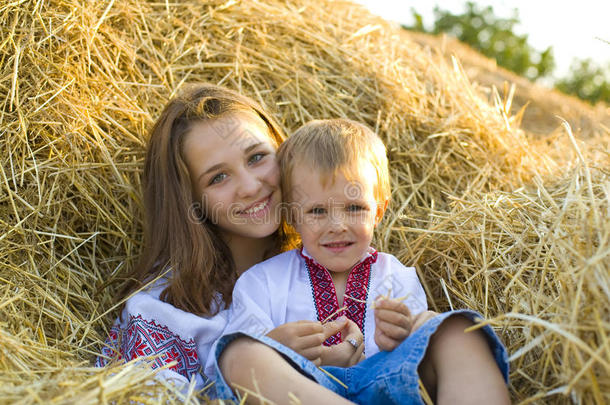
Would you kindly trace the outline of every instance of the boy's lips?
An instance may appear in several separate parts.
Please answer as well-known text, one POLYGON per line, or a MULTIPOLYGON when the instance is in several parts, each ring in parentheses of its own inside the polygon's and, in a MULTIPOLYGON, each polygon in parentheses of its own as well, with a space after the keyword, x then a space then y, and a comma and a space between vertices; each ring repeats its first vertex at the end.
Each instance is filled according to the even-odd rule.
POLYGON ((272 193, 264 198, 261 199, 255 202, 244 209, 237 212, 237 214, 241 216, 256 217, 260 217, 264 215, 268 212, 272 197, 272 193))
POLYGON ((345 250, 349 247, 354 244, 354 242, 348 241, 338 241, 336 242, 322 243, 321 245, 325 248, 335 253, 339 253, 345 250))

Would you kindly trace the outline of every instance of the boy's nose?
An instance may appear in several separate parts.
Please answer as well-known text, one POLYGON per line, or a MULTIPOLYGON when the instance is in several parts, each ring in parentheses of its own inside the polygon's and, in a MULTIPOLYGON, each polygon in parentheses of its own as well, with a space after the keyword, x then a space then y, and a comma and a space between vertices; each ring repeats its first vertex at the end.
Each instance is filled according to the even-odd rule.
POLYGON ((329 217, 329 226, 331 230, 336 231, 341 231, 346 229, 346 216, 342 213, 332 213, 329 217))

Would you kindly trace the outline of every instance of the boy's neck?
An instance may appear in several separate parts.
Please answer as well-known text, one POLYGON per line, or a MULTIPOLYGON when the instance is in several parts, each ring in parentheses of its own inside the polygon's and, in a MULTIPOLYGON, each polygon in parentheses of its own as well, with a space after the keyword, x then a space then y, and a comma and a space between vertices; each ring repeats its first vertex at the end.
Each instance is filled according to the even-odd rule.
POLYGON ((329 270, 327 271, 329 272, 334 285, 338 301, 339 307, 343 307, 343 300, 346 288, 349 275, 352 269, 342 272, 333 272, 329 270))

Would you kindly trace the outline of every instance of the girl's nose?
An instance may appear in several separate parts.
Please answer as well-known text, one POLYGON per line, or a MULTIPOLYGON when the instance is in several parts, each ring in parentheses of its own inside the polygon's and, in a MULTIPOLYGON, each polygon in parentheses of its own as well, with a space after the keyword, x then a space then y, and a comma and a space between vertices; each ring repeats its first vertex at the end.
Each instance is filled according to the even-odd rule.
POLYGON ((261 186, 261 179, 253 173, 249 171, 245 170, 241 175, 239 184, 238 195, 243 198, 248 197, 256 196, 258 193, 261 186))

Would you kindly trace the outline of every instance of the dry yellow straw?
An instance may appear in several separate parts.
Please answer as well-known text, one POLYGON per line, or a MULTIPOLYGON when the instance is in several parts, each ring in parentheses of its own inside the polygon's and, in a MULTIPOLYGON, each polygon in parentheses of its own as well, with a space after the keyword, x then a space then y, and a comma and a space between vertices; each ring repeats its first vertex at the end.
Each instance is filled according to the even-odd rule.
MULTIPOLYGON (((347 117, 368 124, 386 142, 391 173, 392 201, 375 234, 375 247, 416 268, 431 309, 472 308, 480 312, 507 345, 511 361, 511 401, 518 403, 610 403, 610 221, 610 116, 606 105, 592 106, 531 83, 497 67, 496 63, 450 38, 407 32, 348 2, 293 0, 206 2, 187 0, 177 2, 107 1, 98 9, 78 0, 52 0, 41 2, 5 1, 0 8, 0 218, 0 398, 9 403, 102 403, 143 402, 182 403, 185 397, 176 387, 159 383, 153 371, 129 364, 99 370, 90 367, 120 309, 116 295, 121 281, 138 261, 142 246, 141 176, 147 133, 166 102, 191 82, 219 83, 254 97, 290 133, 309 119, 347 117)), ((185 401, 206 403, 206 392, 193 392, 185 401)))
POLYGON ((319 369, 320 370, 343 387, 348 390, 348 386, 336 377, 327 371, 322 368, 323 367, 318 367, 319 369))

